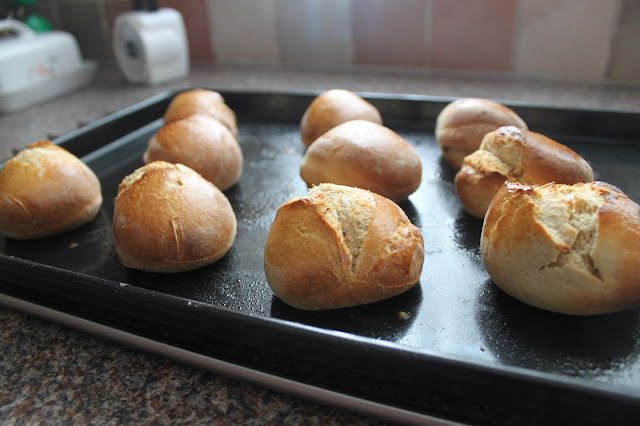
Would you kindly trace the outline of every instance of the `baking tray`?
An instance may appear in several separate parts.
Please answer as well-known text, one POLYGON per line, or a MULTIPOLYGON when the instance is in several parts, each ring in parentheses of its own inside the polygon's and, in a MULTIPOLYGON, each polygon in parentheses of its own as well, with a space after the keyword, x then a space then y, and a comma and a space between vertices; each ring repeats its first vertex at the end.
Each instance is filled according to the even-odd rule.
MULTIPOLYGON (((272 295, 263 273, 263 246, 277 208, 289 198, 307 193, 299 174, 299 163, 305 148, 299 137, 299 120, 316 93, 220 91, 239 118, 239 141, 246 159, 240 182, 226 192, 239 221, 236 241, 225 257, 215 264, 192 272, 162 275, 122 268, 114 251, 111 226, 114 200, 120 180, 141 165, 147 141, 162 125, 161 116, 176 92, 165 92, 53 140, 83 159, 96 172, 102 183, 104 205, 95 221, 62 235, 30 241, 19 241, 0 237, 0 303, 113 338, 201 366, 252 380, 292 393, 403 422, 443 421, 482 424, 542 423, 617 424, 634 422, 640 413, 640 310, 587 317, 564 316, 527 306, 499 291, 484 270, 479 249, 481 222, 464 213, 453 189, 454 172, 443 160, 433 134, 436 116, 452 99, 419 96, 360 93, 379 109, 386 124, 416 147, 424 165, 421 188, 400 206, 422 231, 425 244, 425 262, 419 285, 400 296, 370 305, 332 311, 306 312, 287 306, 272 295)), ((591 163, 597 178, 618 186, 636 202, 640 201, 640 113, 557 108, 502 102, 513 108, 533 129, 568 145, 591 163)))

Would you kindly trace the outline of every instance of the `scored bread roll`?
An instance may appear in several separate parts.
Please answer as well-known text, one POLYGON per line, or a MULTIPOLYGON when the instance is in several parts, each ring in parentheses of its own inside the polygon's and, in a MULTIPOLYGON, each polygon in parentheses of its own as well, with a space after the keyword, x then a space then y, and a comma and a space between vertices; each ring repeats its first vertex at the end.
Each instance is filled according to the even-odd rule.
POLYGON ((163 117, 165 124, 191 116, 189 115, 200 114, 209 115, 215 118, 223 124, 236 136, 238 135, 237 119, 233 110, 226 104, 224 99, 220 93, 211 90, 203 89, 194 89, 179 93, 171 101, 163 117))
POLYGON ((415 149, 404 139, 390 129, 378 124, 363 120, 354 120, 337 126, 327 132, 315 141, 306 151, 300 164, 300 175, 309 187, 323 183, 331 183, 368 189, 396 202, 405 200, 420 187, 422 171, 421 159, 415 149))
POLYGON ((410 222, 405 213, 393 202, 377 194, 362 189, 330 184, 324 184, 311 188, 306 196, 289 200, 279 208, 268 235, 264 252, 264 265, 267 281, 277 297, 289 305, 306 310, 320 310, 341 308, 371 303, 392 297, 406 291, 416 285, 421 274, 424 257, 423 239, 420 230, 410 222))
POLYGON ((479 98, 463 98, 450 103, 440 112, 436 120, 435 135, 441 149, 443 157, 456 170, 461 168, 464 157, 478 149, 485 134, 503 126, 515 126, 527 130, 527 124, 511 109, 501 104, 491 100, 479 98))
POLYGON ((15 239, 30 239, 53 235, 76 228, 93 220, 100 210, 103 201, 100 182, 92 170, 72 153, 48 141, 40 141, 28 146, 6 162, 0 171, 0 233, 15 239))
POLYGON ((525 303, 545 310, 574 315, 588 315, 640 308, 640 207, 617 188, 604 182, 582 183, 572 185, 550 184, 526 186, 516 182, 507 182, 492 201, 483 226, 481 241, 481 251, 485 267, 494 282, 505 292, 525 303))
POLYGON ((232 245, 236 234, 236 218, 228 199, 217 187, 193 170, 183 165, 157 161, 141 167, 123 179, 118 188, 118 194, 115 198, 113 228, 115 248, 122 264, 127 267, 153 272, 174 273, 196 269, 215 262, 225 255, 232 245))
POLYGON ((382 119, 380 114, 376 107, 358 95, 350 91, 339 89, 333 89, 322 93, 313 100, 306 110, 302 118, 300 126, 301 136, 305 145, 310 146, 316 139, 329 130, 345 122, 358 119, 370 121, 378 124, 382 124, 382 119))
POLYGON ((234 135, 222 124, 211 116, 197 114, 164 125, 150 140, 146 151, 143 156, 144 163, 149 163, 160 160, 172 163, 181 163, 193 169, 222 190, 226 190, 239 180, 242 172, 243 162, 243 155, 240 147, 234 135))
POLYGON ((456 192, 465 210, 474 217, 483 218, 491 201, 505 181, 518 181, 524 184, 542 184, 551 182, 569 184, 592 181, 594 177, 592 169, 588 162, 569 148, 541 134, 511 126, 506 126, 486 134, 479 149, 465 158, 462 167, 457 173, 455 179, 456 192))

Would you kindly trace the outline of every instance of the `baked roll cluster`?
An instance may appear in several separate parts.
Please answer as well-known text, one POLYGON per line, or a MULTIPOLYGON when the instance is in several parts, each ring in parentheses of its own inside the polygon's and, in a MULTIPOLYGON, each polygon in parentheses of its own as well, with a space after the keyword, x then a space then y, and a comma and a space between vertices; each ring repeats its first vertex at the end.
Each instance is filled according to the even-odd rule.
POLYGON ((177 94, 168 107, 164 115, 164 125, 150 140, 143 159, 146 164, 156 161, 163 161, 183 164, 195 170, 222 190, 226 190, 235 184, 241 177, 244 158, 236 136, 238 132, 235 113, 226 105, 222 96, 213 90, 195 89, 177 94))
POLYGON ((593 315, 640 307, 640 264, 637 260, 640 250, 640 207, 614 186, 601 182, 594 182, 594 173, 589 163, 570 148, 530 129, 513 111, 493 101, 478 99, 461 99, 446 106, 437 118, 436 135, 444 158, 456 169, 455 188, 463 208, 471 215, 484 220, 481 238, 481 251, 485 268, 498 287, 522 302, 545 310, 574 315, 593 315))
POLYGON ((301 122, 301 135, 308 147, 300 164, 300 175, 309 187, 323 183, 331 183, 357 187, 373 191, 396 202, 404 201, 420 186, 422 175, 422 167, 420 158, 416 150, 402 137, 387 127, 383 126, 380 114, 375 107, 354 93, 343 90, 331 90, 321 94, 313 100, 305 112, 301 122))

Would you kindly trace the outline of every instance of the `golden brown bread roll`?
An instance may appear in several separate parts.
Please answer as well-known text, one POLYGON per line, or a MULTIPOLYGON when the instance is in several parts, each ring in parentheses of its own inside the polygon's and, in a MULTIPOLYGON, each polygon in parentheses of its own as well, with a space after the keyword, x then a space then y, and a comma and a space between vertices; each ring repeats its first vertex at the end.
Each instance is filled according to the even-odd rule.
POLYGON ((475 98, 463 98, 448 104, 439 114, 436 120, 435 135, 441 149, 443 156, 456 171, 461 168, 464 157, 478 149, 485 134, 503 126, 515 126, 527 130, 527 124, 511 109, 499 103, 487 99, 475 98))
POLYGON ((525 303, 547 310, 566 314, 588 315, 640 308, 640 207, 614 186, 602 182, 582 183, 571 185, 551 184, 527 186, 517 183, 507 182, 492 201, 484 223, 481 239, 481 252, 486 269, 497 285, 507 293, 525 303))
POLYGON ((483 218, 491 201, 505 181, 518 181, 524 184, 542 184, 551 182, 569 184, 592 181, 594 177, 592 169, 588 162, 569 148, 543 135, 511 126, 506 126, 489 133, 485 136, 479 149, 465 158, 462 167, 455 176, 456 192, 465 210, 474 217, 483 218))
POLYGON ((215 262, 225 255, 232 245, 236 234, 236 218, 228 199, 217 187, 193 170, 183 165, 157 161, 137 169, 120 183, 114 206, 113 228, 115 247, 122 264, 127 267, 146 271, 172 273, 196 269, 215 262))
POLYGON ((200 114, 209 115, 215 118, 223 124, 236 136, 238 135, 237 120, 235 113, 225 102, 224 98, 217 92, 205 89, 195 89, 179 93, 171 101, 163 117, 165 124, 191 116, 189 115, 200 114))
POLYGON ((421 159, 415 149, 403 138, 388 128, 372 122, 361 120, 354 120, 334 127, 319 138, 308 148, 301 161, 300 174, 303 180, 310 186, 322 183, 331 183, 368 189, 396 202, 404 201, 420 186, 422 171, 421 159))
POLYGON ((242 173, 243 161, 243 155, 240 147, 234 135, 223 125, 217 120, 210 116, 197 114, 164 125, 150 140, 146 151, 143 157, 144 162, 148 164, 154 161, 164 161, 183 164, 193 169, 222 190, 226 190, 238 181, 242 173))
POLYGON ((269 232, 265 247, 264 256, 265 273, 269 284, 276 296, 289 305, 306 310, 318 310, 342 308, 375 302, 397 295, 415 286, 421 274, 424 257, 423 239, 420 230, 411 223, 404 212, 393 202, 377 194, 362 189, 330 184, 324 184, 310 189, 307 196, 291 199, 280 207, 269 232))
POLYGON ((382 124, 382 118, 376 107, 358 95, 350 91, 339 89, 333 89, 322 93, 315 98, 308 107, 302 118, 300 126, 301 136, 304 143, 309 146, 319 137, 329 130, 345 122, 358 119, 370 121, 378 124, 382 124))
POLYGON ((73 154, 49 141, 40 141, 28 146, 5 163, 0 173, 0 232, 14 239, 29 239, 53 235, 73 229, 93 220, 99 211, 103 201, 100 182, 92 170, 73 154))

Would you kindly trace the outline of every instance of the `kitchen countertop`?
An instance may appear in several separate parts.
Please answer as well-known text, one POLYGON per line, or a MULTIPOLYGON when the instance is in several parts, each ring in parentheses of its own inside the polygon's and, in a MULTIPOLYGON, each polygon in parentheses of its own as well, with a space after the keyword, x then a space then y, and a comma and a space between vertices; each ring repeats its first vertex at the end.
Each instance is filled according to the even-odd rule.
MULTIPOLYGON (((382 420, 365 415, 304 400, 259 386, 192 367, 16 311, 0 309, 0 422, 4 424, 60 423, 64 422, 110 424, 136 423, 149 424, 183 423, 194 424, 385 424, 382 420)), ((355 70, 327 69, 315 70, 270 68, 258 69, 195 65, 188 79, 157 86, 134 86, 127 83, 116 69, 107 67, 99 71, 92 84, 71 94, 25 110, 0 117, 0 155, 5 158, 32 142, 61 135, 87 123, 164 91, 192 87, 204 87, 218 89, 279 91, 343 89, 364 92, 378 92, 455 97, 485 97, 501 101, 583 108, 640 111, 640 83, 549 81, 503 76, 371 68, 355 70)))

